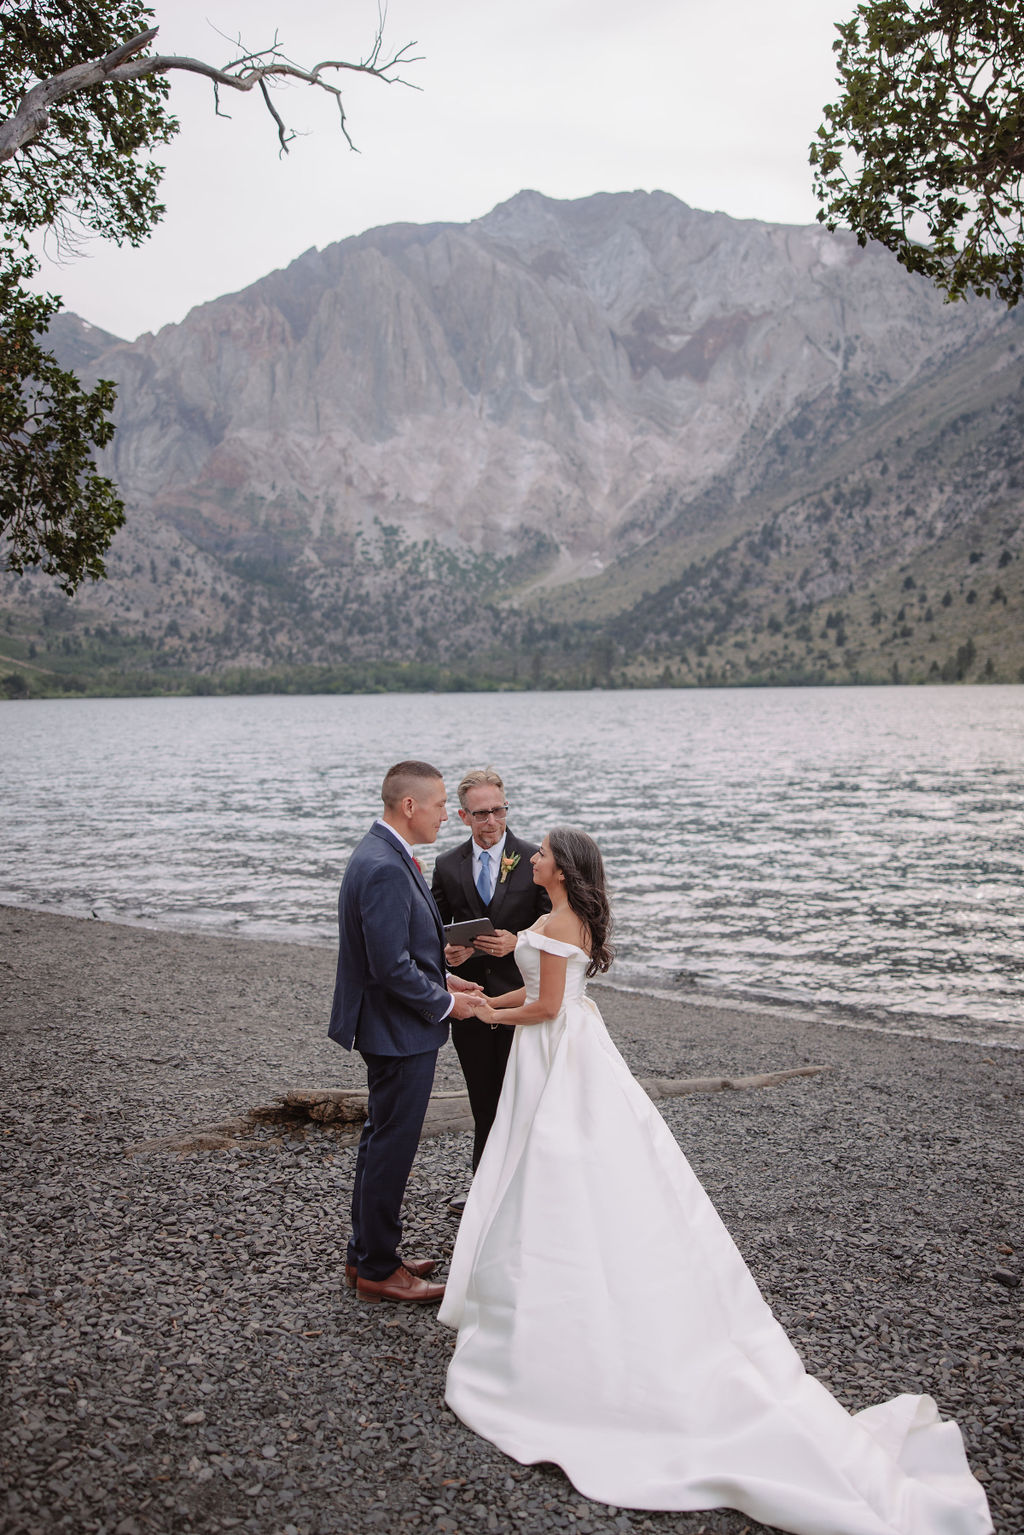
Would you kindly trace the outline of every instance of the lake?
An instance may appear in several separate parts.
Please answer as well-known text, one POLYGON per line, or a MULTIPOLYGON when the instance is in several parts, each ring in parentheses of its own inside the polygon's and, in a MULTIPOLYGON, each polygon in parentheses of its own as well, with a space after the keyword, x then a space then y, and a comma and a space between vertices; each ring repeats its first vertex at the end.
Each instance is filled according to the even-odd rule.
POLYGON ((853 1023, 952 1037, 1024 1042, 1024 686, 950 687, 60 700, 0 702, 0 902, 183 930, 334 944, 337 887, 349 852, 379 810, 379 780, 392 761, 414 755, 436 762, 448 780, 451 821, 423 864, 466 834, 454 811, 454 788, 465 768, 494 762, 507 780, 513 830, 537 840, 551 824, 576 823, 597 837, 607 862, 617 924, 615 984, 816 1008, 853 1023))

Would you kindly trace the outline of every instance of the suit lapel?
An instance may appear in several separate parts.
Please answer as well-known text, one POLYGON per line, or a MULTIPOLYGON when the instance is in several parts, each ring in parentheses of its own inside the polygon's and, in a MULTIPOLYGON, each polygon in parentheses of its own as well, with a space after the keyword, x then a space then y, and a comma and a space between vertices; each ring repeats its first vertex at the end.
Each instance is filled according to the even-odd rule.
MULTIPOLYGON (((500 859, 495 871, 495 884, 490 904, 487 910, 495 926, 498 926, 497 916, 504 902, 508 887, 508 879, 502 882, 500 876, 500 859)), ((507 833, 502 857, 511 854, 514 850, 512 838, 507 833)))
POLYGON ((417 864, 411 851, 407 847, 400 844, 397 838, 381 827, 377 822, 371 829, 386 843, 403 862, 413 880, 414 885, 429 906, 442 942, 444 941, 443 924, 435 901, 423 874, 417 864))
POLYGON ((408 860, 417 889, 428 904, 437 927, 439 936, 443 946, 444 940, 443 923, 435 901, 421 869, 417 867, 410 853, 408 860))
MULTIPOLYGON (((497 928, 497 916, 503 906, 514 871, 510 871, 506 879, 501 881, 500 860, 495 873, 496 882, 490 905, 486 910, 497 928)), ((508 857, 518 853, 522 863, 522 851, 512 834, 506 833, 502 857, 508 857)))

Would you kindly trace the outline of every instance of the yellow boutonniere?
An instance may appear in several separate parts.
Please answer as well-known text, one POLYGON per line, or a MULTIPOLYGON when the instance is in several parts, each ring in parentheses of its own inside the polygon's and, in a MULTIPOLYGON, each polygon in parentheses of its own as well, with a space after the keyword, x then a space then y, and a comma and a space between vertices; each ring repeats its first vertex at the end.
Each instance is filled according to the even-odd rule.
POLYGON ((521 860, 521 855, 517 852, 503 855, 500 862, 500 876, 499 883, 504 884, 510 874, 516 867, 521 860))

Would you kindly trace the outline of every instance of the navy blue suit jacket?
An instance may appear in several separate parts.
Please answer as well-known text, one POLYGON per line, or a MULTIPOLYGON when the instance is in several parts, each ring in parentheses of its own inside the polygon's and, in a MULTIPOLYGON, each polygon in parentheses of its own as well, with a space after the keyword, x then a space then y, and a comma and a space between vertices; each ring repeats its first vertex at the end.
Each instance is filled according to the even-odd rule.
POLYGON ((446 986, 442 923, 435 902, 411 855, 393 834, 375 823, 351 856, 342 883, 339 899, 339 957, 329 1037, 345 1047, 371 1054, 405 1056, 438 1049, 447 1039, 451 997, 446 986))

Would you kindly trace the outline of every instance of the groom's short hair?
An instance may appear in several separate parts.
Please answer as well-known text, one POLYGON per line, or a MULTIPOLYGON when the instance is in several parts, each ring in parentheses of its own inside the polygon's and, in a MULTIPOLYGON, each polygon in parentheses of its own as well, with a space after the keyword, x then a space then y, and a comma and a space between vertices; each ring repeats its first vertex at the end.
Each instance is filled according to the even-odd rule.
POLYGON ((469 771, 460 782, 458 788, 458 797, 462 808, 466 809, 466 797, 469 791, 474 788, 488 785, 497 788, 504 796, 505 788, 502 778, 491 765, 484 768, 469 771))
POLYGON ((396 764, 390 768, 385 776, 381 790, 381 798, 386 808, 393 809, 407 796, 414 796, 421 791, 424 783, 443 780, 443 775, 436 767, 424 761, 418 760, 406 760, 396 764))

